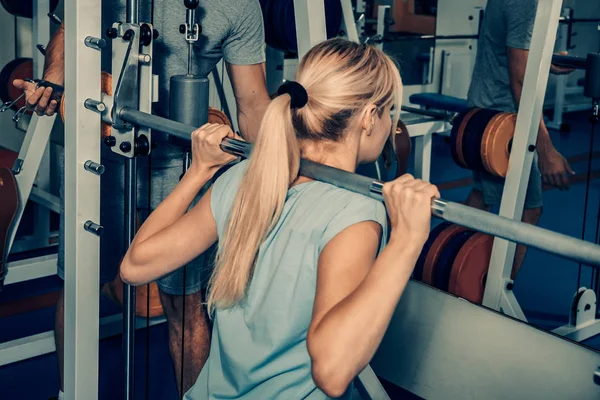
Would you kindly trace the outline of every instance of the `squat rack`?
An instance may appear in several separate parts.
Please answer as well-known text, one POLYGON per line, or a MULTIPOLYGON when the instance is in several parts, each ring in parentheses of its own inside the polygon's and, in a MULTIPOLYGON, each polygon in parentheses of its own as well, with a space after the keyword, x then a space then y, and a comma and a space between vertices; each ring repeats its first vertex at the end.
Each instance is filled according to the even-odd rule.
MULTIPOLYGON (((99 221, 99 177, 84 168, 87 161, 100 162, 100 143, 97 136, 89 132, 100 132, 100 115, 85 107, 90 99, 100 99, 100 53, 85 45, 85 38, 100 38, 100 0, 67 0, 65 18, 66 23, 65 42, 66 57, 65 74, 74 78, 72 85, 66 86, 66 95, 70 100, 67 104, 65 131, 65 202, 66 208, 65 263, 77 267, 65 270, 65 398, 96 398, 98 387, 98 357, 99 239, 94 233, 94 227, 99 221)), ((530 139, 534 142, 540 115, 552 50, 551 41, 546 37, 544 47, 531 51, 525 81, 524 95, 521 104, 535 105, 530 109, 520 110, 516 133, 515 146, 519 146, 520 140, 523 148, 530 139)), ((316 6, 317 2, 295 1, 297 26, 309 27, 310 41, 298 40, 300 57, 314 44, 325 38, 324 9, 316 6)), ((545 35, 556 30, 556 22, 561 0, 541 0, 536 19, 533 42, 542 42, 545 35)), ((513 153, 507 181, 519 179, 519 171, 531 164, 533 153, 526 154, 524 149, 521 154, 513 153)), ((510 273, 509 252, 515 250, 505 241, 496 238, 494 249, 496 257, 505 264, 504 272, 510 273)), ((501 215, 514 218, 519 201, 522 212, 526 180, 521 182, 518 193, 512 194, 513 212, 501 207, 501 215)), ((501 292, 485 289, 492 302, 497 299, 500 307, 507 307, 501 292)), ((126 304, 126 309, 133 314, 133 309, 126 304)))

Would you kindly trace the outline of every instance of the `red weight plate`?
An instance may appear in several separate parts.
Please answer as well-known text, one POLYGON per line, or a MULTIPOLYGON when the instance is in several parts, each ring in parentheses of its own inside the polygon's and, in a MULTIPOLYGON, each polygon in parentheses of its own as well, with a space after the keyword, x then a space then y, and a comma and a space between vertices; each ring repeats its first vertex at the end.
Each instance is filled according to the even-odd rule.
POLYGON ((0 208, 0 291, 2 288, 6 269, 7 247, 8 241, 16 213, 19 206, 19 199, 17 185, 13 174, 10 168, 2 167, 0 170, 0 204, 2 205, 0 208))
MULTIPOLYGON (((8 76, 6 85, 7 85, 8 96, 11 101, 15 100, 22 95, 23 91, 13 86, 12 82, 17 79, 33 78, 33 64, 32 59, 26 59, 21 59, 21 62, 15 65, 13 69, 8 76)), ((12 106, 14 109, 18 109, 26 105, 25 96, 12 106)))
POLYGON ((423 277, 423 269, 426 257, 428 253, 431 246, 437 238, 439 234, 449 226, 452 223, 444 221, 431 230, 429 235, 422 249, 418 259, 415 265, 413 273, 413 279, 421 281, 423 277))
POLYGON ((230 121, 226 114, 223 112, 217 109, 210 107, 209 106, 208 113, 208 122, 214 124, 220 124, 232 126, 230 121))
POLYGON ((488 172, 499 177, 505 177, 508 169, 508 165, 510 154, 509 145, 514 135, 514 131, 516 123, 517 114, 509 113, 503 113, 496 123, 492 126, 490 130, 486 129, 481 146, 482 158, 485 167, 488 172))
POLYGON ((443 230, 432 244, 427 253, 423 267, 423 271, 422 280, 423 282, 433 286, 435 281, 435 269, 440 256, 444 248, 451 239, 456 235, 467 230, 467 228, 453 224, 443 230))
POLYGON ((448 289, 449 292, 477 304, 481 304, 483 297, 485 287, 484 283, 489 266, 494 237, 478 232, 463 245, 454 262, 451 270, 448 289))
POLYGON ((470 120, 481 108, 474 108, 467 112, 460 122, 457 131, 455 149, 457 160, 458 165, 464 168, 468 168, 463 154, 463 146, 462 142, 464 137, 465 128, 470 120))
POLYGON ((504 112, 497 114, 493 117, 491 119, 486 126, 482 137, 480 150, 481 154, 481 159, 485 169, 489 172, 490 170, 490 152, 491 148, 490 144, 498 126, 501 121, 509 114, 504 112))

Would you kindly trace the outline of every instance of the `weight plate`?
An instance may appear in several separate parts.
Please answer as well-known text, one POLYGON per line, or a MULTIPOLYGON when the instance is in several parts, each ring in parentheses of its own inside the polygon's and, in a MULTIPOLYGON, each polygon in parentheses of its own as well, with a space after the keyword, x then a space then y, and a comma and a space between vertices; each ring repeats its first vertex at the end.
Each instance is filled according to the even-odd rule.
POLYGON ((435 239, 428 250, 423 267, 422 281, 430 285, 434 286, 437 263, 443 250, 447 243, 456 235, 467 230, 467 228, 458 225, 452 224, 445 228, 435 239))
POLYGON ((12 82, 10 82, 9 78, 13 71, 18 65, 27 60, 32 60, 27 58, 18 58, 13 60, 6 64, 0 72, 0 99, 4 102, 10 101, 12 100, 9 93, 10 86, 12 86, 12 82))
MULTIPOLYGON (((16 16, 31 19, 33 16, 33 0, 0 0, 0 2, 5 10, 9 13, 16 16)), ((54 12, 60 0, 50 0, 50 12, 54 12)))
MULTIPOLYGON (((112 75, 108 73, 103 71, 101 74, 101 92, 106 94, 112 97, 112 75)), ((104 138, 111 135, 111 125, 105 122, 101 122, 101 137, 104 138)), ((59 110, 60 116, 63 122, 65 121, 65 95, 64 92, 59 105, 59 110)))
POLYGON ((501 112, 496 110, 483 109, 476 112, 468 122, 466 125, 462 145, 463 155, 468 169, 475 171, 485 171, 481 156, 481 140, 486 127, 491 118, 501 112))
POLYGON ((484 134, 481 147, 482 158, 487 171, 492 174, 499 177, 505 177, 508 169, 508 165, 510 154, 509 145, 514 135, 514 131, 516 123, 517 114, 509 113, 502 113, 502 115, 494 125, 488 130, 484 134))
POLYGON ((0 148, 0 167, 4 167, 8 168, 12 170, 15 161, 18 157, 18 153, 8 150, 0 148))
MULTIPOLYGON (((463 144, 465 128, 468 123, 471 119, 482 108, 475 108, 468 111, 464 116, 460 122, 456 130, 455 140, 451 143, 451 147, 455 150, 455 162, 460 166, 464 168, 468 168, 464 157, 463 150, 463 144)), ((454 126, 453 128, 453 134, 454 132, 454 126)))
MULTIPOLYGON (((28 58, 20 58, 13 60, 6 65, 0 73, 0 97, 3 102, 12 101, 16 100, 23 92, 23 91, 14 87, 12 82, 16 79, 32 78, 33 72, 33 66, 32 59, 28 58)), ((16 110, 26 105, 25 96, 16 103, 12 105, 12 108, 16 110)))
POLYGON ((495 130, 501 120, 505 117, 507 113, 501 112, 490 119, 484 130, 481 141, 481 147, 480 151, 481 155, 481 159, 485 170, 489 172, 489 154, 487 151, 485 142, 490 139, 490 137, 494 135, 495 130))
POLYGON ((449 281, 453 264, 457 256, 468 239, 475 234, 475 231, 467 230, 456 234, 444 247, 440 255, 435 269, 434 286, 441 290, 448 291, 449 281))
POLYGON ((220 110, 210 107, 209 106, 208 113, 208 122, 214 124, 220 124, 232 126, 230 121, 226 114, 220 110))
POLYGON ((412 144, 408 129, 404 123, 399 120, 396 131, 394 137, 394 151, 396 156, 397 164, 397 168, 396 177, 403 175, 407 172, 408 168, 408 162, 410 157, 412 144))
POLYGON ((11 169, 6 167, 0 167, 0 204, 2 205, 0 208, 0 291, 2 288, 6 269, 7 245, 12 226, 15 222, 14 218, 19 207, 19 198, 17 184, 11 169))
POLYGON ((485 285, 484 282, 488 270, 494 238, 492 236, 477 232, 466 241, 458 253, 452 266, 448 286, 448 291, 455 295, 468 300, 477 304, 482 304, 485 285))
POLYGON ((417 261, 415 267, 413 274, 413 279, 421 281, 423 277, 423 269, 425 260, 432 245, 442 231, 453 224, 449 222, 442 222, 432 229, 427 240, 424 245, 417 261))

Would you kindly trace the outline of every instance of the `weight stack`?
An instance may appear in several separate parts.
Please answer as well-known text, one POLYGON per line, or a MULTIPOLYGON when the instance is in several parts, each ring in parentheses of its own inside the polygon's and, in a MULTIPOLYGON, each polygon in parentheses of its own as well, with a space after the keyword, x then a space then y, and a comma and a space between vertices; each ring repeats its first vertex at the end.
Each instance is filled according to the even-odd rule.
MULTIPOLYGON (((170 78, 169 119, 185 124, 197 127, 200 127, 208 122, 209 88, 209 80, 205 77, 201 77, 189 75, 177 75, 170 78)), ((179 146, 189 148, 191 143, 170 136, 169 141, 179 146)))

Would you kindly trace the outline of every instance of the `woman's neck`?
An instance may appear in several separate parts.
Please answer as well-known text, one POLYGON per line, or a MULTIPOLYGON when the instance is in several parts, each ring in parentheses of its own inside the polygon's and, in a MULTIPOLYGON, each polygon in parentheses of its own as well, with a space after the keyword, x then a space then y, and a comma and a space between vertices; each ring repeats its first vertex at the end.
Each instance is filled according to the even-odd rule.
MULTIPOLYGON (((322 164, 350 172, 355 172, 358 162, 358 148, 346 142, 334 143, 308 143, 300 145, 302 149, 301 153, 303 158, 322 164)), ((294 186, 303 183, 313 181, 313 179, 303 176, 299 176, 290 186, 294 186)))

